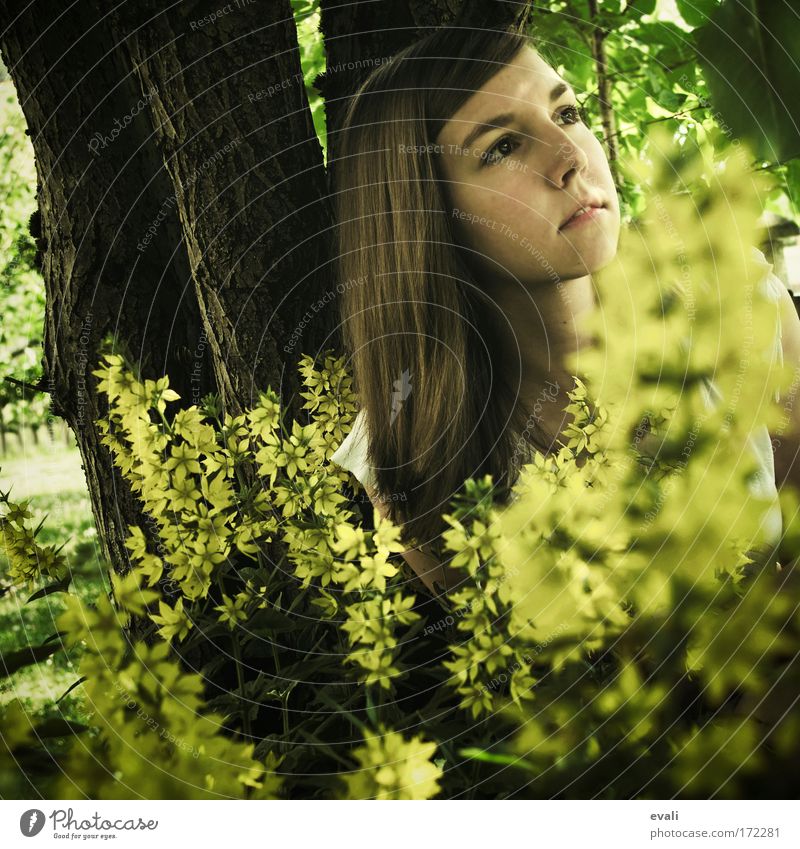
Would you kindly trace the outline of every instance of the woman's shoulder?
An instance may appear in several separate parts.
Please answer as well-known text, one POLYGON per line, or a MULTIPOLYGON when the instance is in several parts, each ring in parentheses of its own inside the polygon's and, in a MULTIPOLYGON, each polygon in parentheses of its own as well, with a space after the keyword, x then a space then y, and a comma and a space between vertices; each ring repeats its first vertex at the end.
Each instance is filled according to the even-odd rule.
POLYGON ((350 431, 330 458, 334 463, 351 472, 363 486, 376 490, 377 489, 374 471, 368 460, 368 437, 366 415, 365 409, 361 408, 352 423, 350 431))
POLYGON ((756 265, 762 272, 760 279, 760 286, 763 293, 769 300, 778 301, 783 297, 786 287, 780 279, 773 271, 773 264, 769 262, 763 252, 754 246, 751 246, 751 256, 756 265))
MULTIPOLYGON (((764 346, 779 366, 784 363, 783 346, 783 322, 781 316, 781 307, 786 298, 792 299, 785 285, 773 271, 773 265, 766 258, 762 251, 751 245, 751 257, 760 273, 757 284, 760 291, 766 299, 775 304, 778 316, 775 337, 764 346)), ((722 400, 721 395, 713 380, 708 378, 703 381, 701 388, 707 407, 711 408, 722 400)))

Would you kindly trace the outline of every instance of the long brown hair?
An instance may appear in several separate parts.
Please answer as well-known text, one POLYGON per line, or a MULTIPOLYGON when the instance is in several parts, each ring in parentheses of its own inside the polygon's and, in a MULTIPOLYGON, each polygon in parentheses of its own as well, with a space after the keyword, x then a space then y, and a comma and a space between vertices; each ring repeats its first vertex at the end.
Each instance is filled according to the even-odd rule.
POLYGON ((492 474, 499 500, 506 500, 520 464, 520 439, 527 415, 500 362, 501 341, 493 323, 487 320, 490 309, 466 247, 460 245, 453 230, 445 185, 439 181, 435 141, 445 121, 474 93, 530 43, 521 24, 500 30, 437 29, 375 69, 353 96, 342 123, 334 179, 337 244, 337 281, 340 287, 344 342, 350 356, 354 387, 367 417, 368 458, 375 471, 378 490, 394 521, 404 526, 405 541, 422 545, 436 541, 445 526, 440 517, 467 478, 492 474))

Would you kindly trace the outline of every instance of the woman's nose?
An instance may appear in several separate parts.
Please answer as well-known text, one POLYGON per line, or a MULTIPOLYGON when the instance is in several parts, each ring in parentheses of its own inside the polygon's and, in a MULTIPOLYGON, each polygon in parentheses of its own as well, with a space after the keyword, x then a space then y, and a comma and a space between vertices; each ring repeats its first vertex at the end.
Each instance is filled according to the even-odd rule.
POLYGON ((584 150, 572 142, 562 130, 561 140, 553 143, 550 161, 545 176, 555 188, 564 188, 574 172, 585 172, 588 167, 588 158, 584 150))

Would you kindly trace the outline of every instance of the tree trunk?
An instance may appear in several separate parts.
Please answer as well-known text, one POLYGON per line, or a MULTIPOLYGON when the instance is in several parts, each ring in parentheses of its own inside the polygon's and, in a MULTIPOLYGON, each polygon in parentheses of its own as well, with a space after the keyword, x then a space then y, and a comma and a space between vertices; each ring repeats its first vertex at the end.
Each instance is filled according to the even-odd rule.
MULTIPOLYGON (((113 331, 148 377, 167 374, 186 403, 197 403, 207 391, 220 391, 231 413, 249 404, 255 388, 287 384, 292 402, 297 349, 284 369, 276 341, 305 309, 319 282, 309 283, 328 250, 310 241, 326 214, 321 152, 312 127, 302 84, 268 103, 246 97, 270 80, 299 74, 300 66, 289 3, 254 3, 230 16, 230 24, 212 33, 192 30, 193 16, 171 10, 149 20, 141 3, 134 13, 100 12, 86 4, 4 2, 2 50, 24 111, 36 157, 39 211, 33 222, 47 298, 43 367, 55 414, 63 417, 77 436, 104 555, 116 570, 125 570, 127 525, 143 523, 137 501, 113 466, 93 422, 106 411, 95 394, 97 351, 102 338, 113 331)), ((208 13, 200 4, 195 9, 199 18, 208 13)), ((302 349, 313 351, 314 337, 302 349)))
MULTIPOLYGON (((119 570, 126 569, 125 528, 142 517, 127 485, 113 467, 108 451, 101 445, 94 420, 103 414, 91 372, 96 365, 98 344, 111 331, 124 340, 143 371, 155 374, 168 371, 181 395, 189 395, 188 368, 201 328, 197 303, 182 294, 190 275, 174 209, 166 212, 159 224, 159 236, 145 252, 136 247, 171 191, 157 148, 147 140, 148 130, 142 115, 129 116, 141 95, 111 29, 109 18, 87 4, 0 2, 0 13, 9 24, 3 30, 2 51, 25 115, 36 158, 39 212, 31 226, 39 251, 37 258, 45 281, 46 301, 43 368, 54 414, 62 416, 77 436, 104 556, 119 570)), ((214 389, 205 372, 200 377, 203 388, 214 389)))
MULTIPOLYGON (((333 286, 330 269, 332 224, 326 175, 303 84, 295 27, 290 0, 234 0, 225 6, 204 2, 75 3, 51 0, 0 0, 3 22, 0 46, 25 114, 36 157, 39 211, 32 223, 47 298, 43 366, 54 412, 76 433, 104 555, 116 570, 127 569, 127 524, 146 524, 127 485, 116 471, 93 423, 106 412, 96 395, 93 371, 101 339, 114 332, 148 378, 167 374, 186 404, 197 403, 205 392, 218 391, 232 414, 250 405, 269 383, 280 393, 292 416, 298 411, 296 365, 300 354, 338 345, 336 309, 320 310, 307 328, 302 321, 311 303, 333 286)), ((370 68, 347 69, 347 63, 359 58, 391 55, 427 28, 453 22, 466 26, 497 26, 524 13, 525 7, 510 2, 387 1, 369 4, 321 4, 329 70, 318 83, 327 100, 329 134, 335 130, 346 100, 370 68)), ((335 160, 336 133, 329 140, 330 160, 335 160)))
MULTIPOLYGON (((125 41, 141 91, 151 93, 149 115, 153 129, 152 139, 161 152, 177 203, 180 234, 186 249, 196 299, 210 345, 216 380, 227 409, 236 413, 258 401, 257 390, 271 383, 289 402, 298 387, 296 365, 302 347, 311 353, 336 325, 332 315, 323 315, 288 356, 283 348, 310 304, 323 294, 331 279, 328 264, 331 217, 321 145, 315 133, 303 79, 290 0, 239 1, 208 28, 199 26, 180 5, 158 13, 163 3, 139 3, 126 31, 132 34, 125 41)), ((208 13, 201 4, 196 7, 198 16, 208 13)))

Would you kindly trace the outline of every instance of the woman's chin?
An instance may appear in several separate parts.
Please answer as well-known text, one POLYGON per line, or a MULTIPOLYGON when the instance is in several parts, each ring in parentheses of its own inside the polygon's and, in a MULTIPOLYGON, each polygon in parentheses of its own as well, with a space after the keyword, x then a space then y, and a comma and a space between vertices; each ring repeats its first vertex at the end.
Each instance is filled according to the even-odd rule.
POLYGON ((570 276, 575 277, 580 277, 597 273, 607 266, 610 265, 617 255, 616 247, 609 246, 604 249, 598 249, 583 255, 575 262, 575 268, 570 276))

